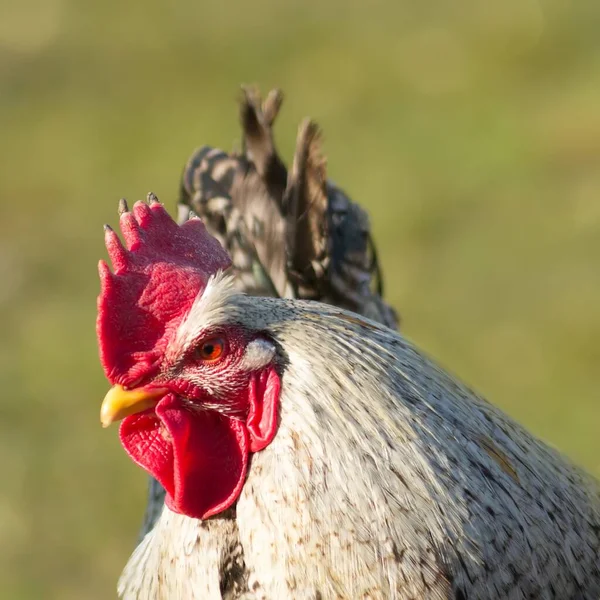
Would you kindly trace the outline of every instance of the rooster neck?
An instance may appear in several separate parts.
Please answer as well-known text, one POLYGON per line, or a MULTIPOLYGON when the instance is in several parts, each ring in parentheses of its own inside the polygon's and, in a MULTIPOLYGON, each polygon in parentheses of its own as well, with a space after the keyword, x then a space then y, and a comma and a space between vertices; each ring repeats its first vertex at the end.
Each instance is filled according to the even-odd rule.
POLYGON ((169 600, 175 598, 183 598, 191 600, 240 600, 246 597, 248 589, 248 577, 233 507, 213 518, 203 521, 175 513, 165 507, 155 527, 142 541, 130 559, 119 581, 119 596, 126 600, 141 599, 169 600))

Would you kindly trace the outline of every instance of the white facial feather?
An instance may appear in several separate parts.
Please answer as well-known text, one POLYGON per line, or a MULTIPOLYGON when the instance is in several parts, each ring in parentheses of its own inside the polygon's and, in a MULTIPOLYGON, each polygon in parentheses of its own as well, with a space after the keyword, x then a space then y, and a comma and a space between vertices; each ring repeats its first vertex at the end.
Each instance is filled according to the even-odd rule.
POLYGON ((186 349, 191 344, 195 342, 198 335, 202 330, 229 321, 227 310, 230 298, 241 294, 234 288, 234 280, 229 274, 219 271, 211 277, 205 289, 197 297, 187 315, 179 327, 176 338, 176 343, 172 346, 179 352, 186 349))
POLYGON ((241 362, 239 366, 241 370, 252 371, 257 370, 272 362, 275 355, 275 346, 267 340, 263 339, 255 339, 248 344, 241 362))

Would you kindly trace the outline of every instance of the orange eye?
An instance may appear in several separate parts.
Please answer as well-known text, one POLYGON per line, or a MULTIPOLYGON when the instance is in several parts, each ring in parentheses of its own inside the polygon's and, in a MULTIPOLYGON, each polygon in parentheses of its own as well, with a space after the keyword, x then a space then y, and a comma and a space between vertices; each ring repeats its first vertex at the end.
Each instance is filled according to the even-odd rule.
POLYGON ((225 348, 225 343, 223 339, 218 337, 215 337, 202 342, 196 351, 197 357, 205 361, 215 361, 221 357, 225 348))

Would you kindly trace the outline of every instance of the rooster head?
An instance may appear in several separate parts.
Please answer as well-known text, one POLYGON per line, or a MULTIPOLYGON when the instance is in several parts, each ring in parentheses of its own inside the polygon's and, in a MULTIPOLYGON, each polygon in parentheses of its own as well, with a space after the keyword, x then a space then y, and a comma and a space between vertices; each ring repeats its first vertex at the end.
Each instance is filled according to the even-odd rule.
POLYGON ((239 322, 207 318, 220 308, 219 295, 229 284, 223 273, 231 264, 228 255, 196 217, 178 226, 154 196, 149 203, 137 202, 130 213, 124 203, 121 207, 120 225, 125 245, 111 228, 105 226, 105 240, 113 271, 104 261, 100 262, 101 293, 98 299, 97 334, 102 365, 112 386, 102 403, 101 420, 104 426, 121 419, 120 440, 130 457, 158 480, 167 492, 166 502, 171 510, 195 518, 205 519, 223 511, 235 502, 243 486, 250 453, 261 450, 271 442, 276 432, 280 384, 274 344, 265 334, 245 328, 239 322))

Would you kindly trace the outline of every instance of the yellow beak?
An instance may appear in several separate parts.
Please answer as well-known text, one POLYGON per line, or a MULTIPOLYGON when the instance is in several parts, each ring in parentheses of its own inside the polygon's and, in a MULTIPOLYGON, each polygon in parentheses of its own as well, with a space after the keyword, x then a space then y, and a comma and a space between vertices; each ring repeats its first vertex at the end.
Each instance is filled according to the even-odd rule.
POLYGON ((107 393, 102 403, 100 414, 100 419, 103 427, 107 427, 114 422, 129 416, 153 407, 157 404, 159 400, 170 391, 166 388, 135 388, 130 390, 118 385, 114 385, 107 393))

